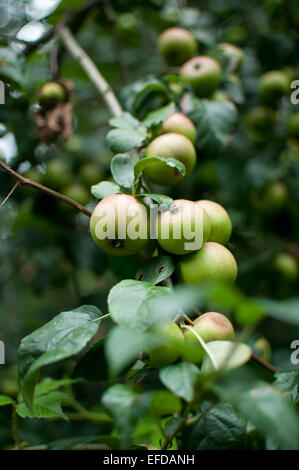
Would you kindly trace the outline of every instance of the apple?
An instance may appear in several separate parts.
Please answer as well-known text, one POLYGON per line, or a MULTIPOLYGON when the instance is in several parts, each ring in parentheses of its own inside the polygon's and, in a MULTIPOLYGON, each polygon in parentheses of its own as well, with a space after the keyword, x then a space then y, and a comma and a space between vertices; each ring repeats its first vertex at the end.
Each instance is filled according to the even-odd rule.
POLYGON ((182 28, 174 27, 166 30, 161 34, 158 40, 158 50, 161 55, 169 66, 179 66, 195 55, 197 52, 197 43, 192 33, 182 28))
POLYGON ((265 132, 268 133, 272 130, 275 123, 276 116, 275 111, 268 107, 264 106, 257 106, 252 108, 247 112, 246 119, 248 126, 254 131, 261 132, 261 135, 264 135, 265 132))
POLYGON ((274 259, 273 264, 275 269, 281 273, 284 277, 288 279, 293 280, 297 279, 299 271, 299 265, 297 259, 292 255, 288 253, 278 253, 274 259))
POLYGON ((55 82, 51 82, 44 84, 40 91, 39 96, 39 102, 42 107, 47 108, 53 108, 58 102, 62 102, 66 100, 66 96, 67 97, 65 88, 60 84, 55 82))
POLYGON ((89 187, 98 183, 103 179, 103 175, 99 167, 96 163, 90 162, 89 162, 82 165, 79 172, 81 180, 87 187, 89 187))
MULTIPOLYGON (((194 321, 192 328, 202 339, 206 343, 218 340, 232 340, 235 334, 233 326, 226 316, 217 312, 209 312, 202 315, 194 321)), ((186 330, 184 336, 186 348, 183 351, 182 355, 183 359, 189 362, 196 363, 201 362, 204 355, 204 351, 198 339, 192 331, 186 330)))
POLYGON ((275 105, 279 99, 283 96, 287 96, 290 92, 290 88, 289 77, 285 72, 278 70, 267 72, 262 75, 259 80, 259 94, 262 101, 267 104, 271 105, 275 105))
POLYGON ((272 182, 267 185, 261 192, 255 192, 252 194, 253 202, 256 206, 258 208, 265 211, 270 212, 274 212, 280 210, 285 204, 288 198, 288 189, 286 185, 280 181, 275 181, 277 182, 272 182))
POLYGON ((219 43, 218 47, 224 54, 227 57, 231 60, 232 66, 232 71, 237 72, 239 71, 243 63, 244 59, 244 54, 242 50, 238 47, 234 45, 227 43, 219 43))
POLYGON ((221 80, 222 70, 220 64, 213 58, 205 56, 197 56, 186 62, 180 69, 180 75, 182 82, 192 87, 196 95, 200 97, 209 97, 218 87, 221 80))
POLYGON ((93 212, 90 221, 90 226, 91 234, 96 244, 108 253, 118 256, 126 256, 138 253, 148 242, 148 234, 149 226, 146 207, 133 196, 122 194, 117 194, 108 196, 98 203, 93 212))
POLYGON ((184 342, 184 336, 181 330, 175 322, 171 321, 169 322, 165 322, 161 324, 152 330, 156 334, 161 337, 163 344, 160 345, 151 350, 146 352, 148 355, 148 364, 155 368, 160 368, 165 366, 174 362, 179 358, 181 351, 180 347, 184 342))
POLYGON ((237 264, 235 259, 231 252, 222 245, 215 242, 206 242, 200 250, 196 252, 183 257, 178 264, 177 270, 180 281, 186 284, 198 284, 204 281, 220 281, 232 284, 235 282, 237 275, 237 264))
POLYGON ((183 255, 191 252, 200 249, 204 243, 208 240, 211 228, 210 218, 204 208, 199 208, 194 202, 182 199, 174 201, 169 211, 159 213, 157 222, 158 234, 158 242, 164 250, 170 253, 178 255, 183 255))
POLYGON ((204 209, 207 213, 211 222, 211 227, 210 234, 207 241, 216 242, 222 244, 226 244, 230 238, 232 230, 232 224, 229 216, 226 210, 219 204, 213 201, 207 200, 200 200, 196 203, 204 209))
POLYGON ((181 175, 176 168, 168 166, 161 162, 155 162, 146 166, 144 170, 144 175, 151 181, 157 184, 165 186, 171 186, 177 184, 189 175, 192 171, 196 163, 196 152, 195 148, 188 138, 180 134, 172 133, 167 134, 163 134, 152 141, 146 149, 145 156, 155 156, 167 158, 174 158, 182 162, 185 166, 186 171, 184 176, 181 175))
POLYGON ((54 158, 48 162, 45 175, 45 179, 47 183, 57 188, 64 187, 70 184, 73 178, 72 172, 70 166, 64 161, 59 158, 54 158))
POLYGON ((80 204, 84 206, 85 205, 90 201, 90 194, 88 190, 81 184, 77 183, 72 183, 74 184, 69 185, 62 190, 62 193, 66 196, 80 204))
POLYGON ((287 132, 288 136, 292 138, 299 139, 299 112, 295 112, 289 116, 287 123, 287 132))
POLYGON ((40 184, 42 184, 43 178, 43 174, 35 168, 33 167, 32 167, 26 171, 23 175, 25 177, 31 180, 40 184))
POLYGON ((181 113, 174 113, 167 118, 163 124, 161 130, 162 134, 173 133, 180 134, 186 137, 194 144, 196 140, 196 130, 194 125, 192 121, 188 117, 181 113))

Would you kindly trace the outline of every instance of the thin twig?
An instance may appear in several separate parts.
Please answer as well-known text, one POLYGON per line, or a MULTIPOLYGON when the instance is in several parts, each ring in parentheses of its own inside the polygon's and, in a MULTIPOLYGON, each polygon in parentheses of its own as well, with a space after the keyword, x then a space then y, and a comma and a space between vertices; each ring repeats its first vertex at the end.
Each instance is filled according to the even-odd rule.
POLYGON ((279 370, 274 366, 263 359, 257 355, 253 353, 251 355, 253 359, 265 368, 274 373, 278 372, 279 370))
POLYGON ((9 198, 20 184, 21 184, 20 181, 17 181, 11 190, 2 202, 0 206, 0 210, 2 208, 9 198))
POLYGON ((0 160, 0 165, 5 171, 18 180, 19 184, 32 187, 44 192, 49 195, 61 200, 79 210, 89 217, 91 216, 91 212, 80 204, 64 195, 53 190, 19 174, 10 167, 0 160))
POLYGON ((79 63, 86 73, 91 81, 100 92, 110 111, 113 116, 120 116, 123 112, 121 107, 112 89, 109 84, 105 79, 97 68, 94 63, 78 43, 74 37, 72 33, 68 27, 64 27, 61 32, 60 35, 65 46, 70 53, 78 63, 79 63))

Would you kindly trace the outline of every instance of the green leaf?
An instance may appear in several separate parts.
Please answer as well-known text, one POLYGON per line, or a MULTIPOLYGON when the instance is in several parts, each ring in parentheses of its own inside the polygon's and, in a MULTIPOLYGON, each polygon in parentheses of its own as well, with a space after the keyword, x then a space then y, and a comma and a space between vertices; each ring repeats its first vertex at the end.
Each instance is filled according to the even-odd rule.
POLYGON ((259 298, 258 300, 260 304, 264 309, 266 314, 281 321, 285 323, 289 323, 295 325, 299 325, 299 314, 298 316, 299 308, 299 298, 292 298, 280 301, 263 298, 259 298))
POLYGON ((173 199, 168 196, 166 196, 162 194, 142 193, 143 194, 138 194, 134 196, 137 197, 148 197, 150 198, 160 206, 164 206, 168 209, 170 208, 173 202, 173 199))
POLYGON ((212 341, 206 344, 206 346, 209 351, 209 355, 205 354, 202 365, 202 373, 210 373, 216 370, 225 369, 230 369, 239 367, 243 365, 248 362, 251 357, 251 350, 249 346, 243 343, 237 343, 230 341, 212 341))
POLYGON ((115 153, 128 151, 135 147, 140 146, 143 142, 147 136, 147 132, 145 126, 141 123, 129 113, 125 112, 121 116, 112 118, 109 122, 111 126, 117 128, 110 131, 107 136, 107 142, 110 147, 115 153))
POLYGON ((103 181, 91 187, 91 194, 96 198, 100 200, 103 199, 108 196, 121 193, 121 191, 120 187, 116 184, 112 182, 107 181, 103 181))
POLYGON ((168 90, 166 86, 159 80, 154 77, 150 76, 139 80, 128 86, 122 90, 122 97, 126 108, 135 113, 137 109, 142 103, 144 99, 150 94, 159 94, 168 95, 168 90))
POLYGON ((182 436, 182 449, 207 450, 243 450, 248 448, 246 422, 244 418, 240 414, 236 412, 230 404, 226 403, 220 403, 214 406, 210 410, 211 403, 205 403, 201 410, 204 416, 192 426, 187 426, 182 436))
POLYGON ((200 375, 199 369, 193 364, 185 362, 182 362, 176 365, 172 365, 161 369, 159 374, 161 382, 170 390, 176 395, 184 399, 189 402, 193 400, 195 396, 196 390, 196 385, 199 379, 200 375))
POLYGON ((299 370, 294 371, 286 372, 277 372, 275 375, 275 380, 272 385, 275 386, 284 392, 286 392, 289 397, 295 404, 299 403, 299 370))
POLYGON ((62 387, 64 387, 72 384, 78 382, 78 380, 67 378, 57 380, 48 377, 44 379, 36 386, 34 396, 37 396, 49 393, 54 391, 62 387))
POLYGON ((165 106, 153 111, 149 112, 143 120, 143 123, 148 127, 153 125, 157 125, 167 119, 171 114, 175 113, 176 109, 175 104, 171 102, 165 106))
POLYGON ((170 291, 167 287, 154 286, 147 282, 143 282, 135 280, 123 280, 113 287, 110 291, 108 298, 109 311, 111 314, 114 321, 119 324, 124 326, 146 328, 151 322, 151 312, 148 306, 148 301, 154 298, 156 298, 170 291))
POLYGON ((140 329, 135 329, 131 327, 117 326, 112 329, 107 339, 105 347, 106 359, 109 365, 110 372, 113 377, 117 377, 126 368, 134 363, 137 359, 139 354, 146 349, 152 348, 160 344, 159 338, 155 335, 151 333, 140 331, 140 329))
POLYGON ((155 414, 159 416, 172 415, 180 412, 182 408, 182 404, 180 399, 173 393, 167 390, 159 390, 155 392, 150 405, 155 414))
POLYGON ((230 402, 234 408, 243 414, 264 436, 273 440, 280 449, 298 449, 299 445, 299 431, 298 416, 295 407, 286 395, 282 392, 262 381, 254 375, 252 370, 245 367, 226 372, 213 389, 223 399, 230 402))
POLYGON ((155 285, 161 282, 171 276, 176 266, 174 259, 170 256, 166 255, 159 255, 161 256, 154 257, 145 263, 139 270, 136 274, 136 280, 148 282, 155 285))
POLYGON ((119 154, 114 156, 111 162, 111 172, 114 179, 118 184, 126 189, 130 189, 132 187, 134 180, 134 163, 130 157, 126 155, 119 154))
POLYGON ((138 161, 135 165, 134 169, 135 179, 137 179, 139 175, 143 172, 146 166, 156 162, 161 162, 170 167, 175 168, 179 171, 180 174, 185 175, 185 166, 183 163, 176 159, 172 158, 167 158, 156 156, 150 156, 142 159, 138 161))
POLYGON ((8 405, 14 404, 15 402, 12 398, 4 395, 0 395, 0 407, 8 405))
POLYGON ((144 131, 133 129, 125 129, 114 129, 108 132, 107 137, 107 142, 109 146, 114 153, 121 153, 126 152, 136 147, 139 147, 144 141, 146 137, 146 132, 144 131))
POLYGON ((63 412, 61 407, 61 403, 67 399, 66 395, 61 392, 55 391, 47 394, 36 397, 34 400, 33 406, 30 409, 23 401, 17 405, 17 414, 23 418, 49 418, 58 417, 67 420, 67 416, 63 412))
POLYGON ((45 366, 52 364, 71 357, 78 353, 85 347, 87 343, 97 332, 99 323, 91 321, 101 316, 100 310, 93 306, 85 305, 68 312, 63 312, 55 317, 49 322, 23 339, 19 348, 18 357, 19 374, 22 392, 26 403, 31 408, 35 388, 38 378, 40 369, 45 366))
POLYGON ((105 342, 107 338, 105 337, 95 342, 92 346, 81 358, 74 369, 72 375, 74 377, 83 378, 87 380, 94 381, 104 381, 108 379, 108 371, 107 364, 104 351, 105 342))
POLYGON ((130 441, 131 435, 136 426, 138 421, 146 412, 152 397, 151 393, 138 394, 121 384, 117 384, 109 388, 102 397, 102 402, 115 421, 119 435, 124 447, 127 447, 130 441))
POLYGON ((213 155, 219 153, 228 143, 230 139, 237 121, 237 112, 236 108, 232 103, 211 101, 193 98, 194 108, 189 115, 197 130, 197 136, 200 147, 208 154, 213 155))

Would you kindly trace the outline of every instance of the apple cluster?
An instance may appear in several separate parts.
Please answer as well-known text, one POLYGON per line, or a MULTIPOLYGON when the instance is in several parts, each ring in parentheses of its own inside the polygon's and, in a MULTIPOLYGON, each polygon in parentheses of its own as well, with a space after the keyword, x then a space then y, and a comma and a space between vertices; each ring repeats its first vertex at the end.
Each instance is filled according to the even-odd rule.
MULTIPOLYGON (((191 201, 183 199, 173 200, 170 207, 166 210, 158 212, 155 225, 155 248, 150 250, 150 258, 162 252, 173 254, 177 262, 177 279, 184 284, 199 284, 205 281, 219 281, 233 284, 237 276, 237 264, 233 255, 225 246, 229 240, 232 232, 232 223, 226 210, 216 202, 208 200, 191 201), (200 243, 192 244, 195 240, 200 243)), ((184 113, 175 112, 164 119, 159 134, 146 147, 143 157, 163 157, 149 162, 143 169, 143 177, 148 186, 153 183, 162 186, 174 186, 190 175, 196 164, 196 126, 184 113), (164 164, 166 159, 174 159, 184 164, 185 174, 180 173, 176 166, 164 164)), ((95 208, 91 216, 90 227, 92 236, 96 244, 109 254, 120 256, 125 256, 147 252, 147 247, 152 246, 151 233, 147 231, 145 236, 129 237, 129 227, 137 214, 139 227, 149 226, 150 208, 133 195, 123 194, 113 194, 102 199, 95 208), (125 221, 125 236, 120 234, 119 222, 121 218, 125 221), (108 235, 108 228, 112 224, 113 236, 108 235)), ((160 324, 157 333, 161 338, 161 345, 149 351, 144 351, 144 358, 152 367, 161 367, 175 361, 180 357, 187 361, 198 363, 203 359, 204 351, 198 335, 204 343, 217 340, 231 340, 234 336, 234 330, 230 321, 222 314, 215 312, 208 312, 196 319, 191 329, 182 330, 177 324, 171 321, 160 324), (179 347, 184 343, 184 348, 179 347)), ((158 44, 159 51, 169 65, 180 66, 180 80, 193 90, 194 94, 200 97, 211 97, 219 85, 222 73, 220 64, 212 57, 196 56, 197 44, 193 36, 190 32, 180 28, 171 28, 160 36, 158 44)), ((219 48, 233 60, 234 71, 238 71, 243 61, 243 52, 230 44, 220 44, 219 48)))

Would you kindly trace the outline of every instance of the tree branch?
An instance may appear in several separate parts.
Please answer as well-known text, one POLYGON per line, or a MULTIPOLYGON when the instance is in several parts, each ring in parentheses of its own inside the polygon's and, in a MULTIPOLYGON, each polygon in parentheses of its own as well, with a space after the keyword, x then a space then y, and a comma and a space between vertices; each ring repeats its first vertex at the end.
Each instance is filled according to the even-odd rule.
POLYGON ((122 109, 112 89, 108 83, 97 68, 94 63, 86 53, 77 42, 73 35, 68 27, 64 27, 59 35, 62 39, 65 46, 76 61, 77 60, 88 76, 91 81, 99 91, 111 112, 112 116, 120 116, 122 113, 122 109))
POLYGON ((27 178, 21 175, 15 171, 1 160, 0 161, 0 165, 5 171, 18 180, 19 184, 29 186, 37 189, 49 195, 61 200, 82 212, 89 217, 91 216, 91 212, 87 209, 75 201, 49 188, 27 178))
POLYGON ((276 367, 266 361, 257 355, 252 352, 251 357, 252 355, 252 359, 253 359, 257 362, 262 366, 272 372, 275 373, 279 371, 276 367))

